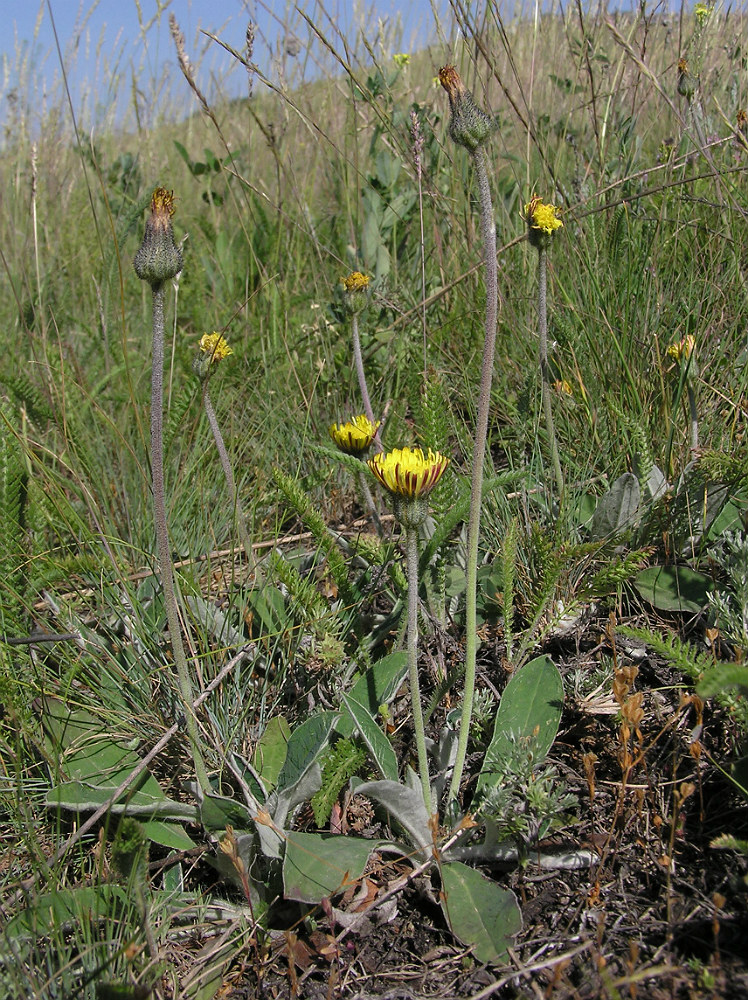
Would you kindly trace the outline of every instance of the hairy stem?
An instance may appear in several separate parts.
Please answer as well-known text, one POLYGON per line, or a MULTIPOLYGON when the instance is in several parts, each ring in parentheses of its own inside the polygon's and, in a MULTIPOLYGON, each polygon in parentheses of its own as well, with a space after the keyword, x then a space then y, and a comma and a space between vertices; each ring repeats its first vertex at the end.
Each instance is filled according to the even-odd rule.
POLYGON ((417 753, 419 772, 427 812, 430 816, 433 810, 425 738, 425 732, 418 671, 418 528, 411 526, 405 527, 408 592, 408 627, 407 650, 410 688, 414 730, 417 753))
POLYGON ((693 386, 690 377, 687 384, 687 390, 689 406, 690 424, 690 433, 691 449, 692 453, 698 450, 699 446, 699 438, 698 417, 695 394, 693 386))
POLYGON ((449 791, 449 799, 457 799, 464 769, 471 723, 475 682, 477 647, 477 574, 483 477, 498 315, 498 273, 496 243, 496 233, 485 153, 481 146, 472 152, 480 196, 480 228, 484 249, 486 292, 485 336, 472 467, 472 486, 467 531, 465 681, 457 753, 449 791))
POLYGON ((169 546, 164 483, 163 429, 164 308, 163 284, 153 284, 153 296, 152 399, 151 404, 151 453, 155 526, 163 592, 168 625, 180 693, 184 708, 187 732, 191 747, 197 780, 203 792, 211 791, 200 747, 197 721, 193 707, 193 693, 189 670, 182 637, 173 576, 173 568, 169 546))
POLYGON ((559 497, 563 496, 564 482, 553 419, 550 391, 550 371, 548 357, 547 322, 547 249, 542 243, 538 248, 538 310, 539 354, 542 401, 551 454, 551 458, 559 497))
MULTIPOLYGON (((377 424, 370 401, 363 363, 357 314, 353 313, 351 319, 354 359, 365 414, 373 426, 377 424)), ((380 437, 378 429, 373 440, 377 451, 383 451, 380 437)))
POLYGON ((258 568, 251 539, 247 527, 246 520, 236 487, 232 467, 208 389, 208 378, 202 382, 202 392, 203 404, 214 439, 225 478, 236 519, 237 528, 246 557, 249 568, 254 571, 257 579, 258 568))

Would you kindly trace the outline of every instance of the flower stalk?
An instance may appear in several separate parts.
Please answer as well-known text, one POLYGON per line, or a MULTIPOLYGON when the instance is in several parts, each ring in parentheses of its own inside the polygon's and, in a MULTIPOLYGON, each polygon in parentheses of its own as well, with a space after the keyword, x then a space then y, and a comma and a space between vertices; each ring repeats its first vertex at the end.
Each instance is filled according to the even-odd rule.
POLYGON ((699 427, 694 382, 698 375, 698 367, 695 356, 695 350, 696 342, 693 334, 688 334, 678 342, 670 345, 667 350, 667 354, 677 362, 685 379, 689 409, 690 446, 692 455, 699 449, 699 427))
POLYGON ((548 350, 547 321, 547 252, 554 232, 563 225, 557 213, 555 206, 544 203, 535 195, 525 207, 525 216, 528 226, 528 239, 538 252, 537 280, 539 355, 542 403, 551 456, 551 460, 559 498, 563 497, 564 487, 564 480, 555 430, 551 400, 551 383, 548 350))
POLYGON ((152 292, 152 328, 151 455, 154 514, 157 548, 168 628, 177 675, 179 690, 185 714, 185 722, 198 784, 204 793, 211 790, 200 746, 198 726, 193 707, 193 689, 182 636, 168 536, 164 479, 163 426, 164 310, 164 283, 175 278, 182 268, 182 255, 174 240, 171 219, 174 213, 172 193, 159 188, 153 193, 150 216, 146 223, 144 239, 134 259, 134 266, 137 276, 150 284, 152 292))
POLYGON ((408 603, 407 628, 407 657, 414 732, 420 781, 428 814, 432 816, 433 806, 425 737, 425 728, 418 670, 418 531, 428 515, 428 495, 442 477, 449 460, 438 452, 428 451, 425 456, 421 449, 402 448, 385 454, 379 453, 369 459, 368 464, 374 475, 392 496, 395 516, 405 530, 408 603))
POLYGON ((375 448, 379 451, 383 450, 378 432, 379 422, 375 420, 368 390, 363 361, 359 329, 358 317, 368 304, 370 278, 359 272, 353 272, 346 277, 342 279, 344 290, 346 308, 351 317, 351 329, 353 345, 354 362, 365 414, 369 422, 376 427, 374 437, 375 448))
POLYGON ((449 98, 451 113, 449 129, 451 138, 469 151, 472 157, 479 190, 480 210, 480 229, 483 245, 486 293, 485 333, 472 464, 471 494, 467 528, 466 589, 466 641, 464 687, 457 752, 449 790, 449 800, 457 800, 466 759, 474 697, 478 641, 477 630, 477 575, 483 479, 498 313, 498 272, 495 224, 484 145, 492 133, 494 126, 493 120, 477 106, 453 66, 444 66, 439 73, 439 79, 449 98))
POLYGON ((231 463, 209 391, 209 381, 218 363, 234 353, 221 333, 204 334, 200 341, 200 351, 193 363, 193 370, 201 382, 202 402, 213 436, 235 516, 237 528, 248 566, 254 572, 256 582, 259 582, 259 570, 242 505, 238 493, 231 463))

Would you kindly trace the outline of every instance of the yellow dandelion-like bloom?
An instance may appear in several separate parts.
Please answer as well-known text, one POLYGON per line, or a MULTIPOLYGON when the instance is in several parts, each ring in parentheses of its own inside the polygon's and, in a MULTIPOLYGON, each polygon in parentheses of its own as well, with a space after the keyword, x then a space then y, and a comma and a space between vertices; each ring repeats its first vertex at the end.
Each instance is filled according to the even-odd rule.
POLYGON ((567 379, 558 379, 553 384, 554 389, 560 394, 568 395, 569 396, 573 395, 573 388, 567 379))
POLYGON ((694 7, 694 15, 698 24, 700 25, 708 19, 712 11, 712 6, 705 3, 697 3, 694 7))
POLYGON ((695 349, 695 338, 693 334, 688 334, 679 341, 668 346, 667 351, 667 355, 679 363, 684 360, 689 361, 695 349))
POLYGON ((366 291, 370 283, 370 278, 356 271, 341 279, 346 292, 351 293, 366 291))
POLYGON ((211 334, 204 334, 201 338, 199 344, 201 352, 210 356, 211 363, 223 360, 234 353, 221 333, 215 332, 211 334))
POLYGON ((368 448, 373 441, 380 424, 371 422, 366 415, 362 414, 354 417, 349 421, 339 424, 332 424, 329 429, 330 436, 338 448, 342 451, 349 454, 359 454, 368 448))
POLYGON ((548 235, 552 235, 554 231, 564 226, 558 215, 558 208, 551 204, 546 204, 537 196, 533 196, 529 203, 525 206, 524 215, 531 230, 538 230, 548 235))
POLYGON ((429 449, 425 456, 421 448, 410 449, 406 447, 386 453, 379 453, 368 460, 368 464, 373 473, 383 486, 395 496, 413 499, 426 496, 436 485, 443 474, 449 462, 449 458, 429 449))

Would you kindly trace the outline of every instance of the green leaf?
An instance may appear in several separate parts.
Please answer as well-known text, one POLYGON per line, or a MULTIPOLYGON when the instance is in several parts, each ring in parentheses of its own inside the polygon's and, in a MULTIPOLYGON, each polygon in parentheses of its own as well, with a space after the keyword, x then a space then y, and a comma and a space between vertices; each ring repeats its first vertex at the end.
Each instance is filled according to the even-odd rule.
MULTIPOLYGON (((149 789, 128 792, 110 807, 112 812, 117 814, 126 813, 132 816, 157 818, 163 820, 181 820, 194 822, 197 817, 197 809, 193 804, 176 802, 163 795, 155 795, 149 789)), ((73 781, 63 783, 50 790, 45 799, 45 804, 52 808, 57 807, 78 812, 96 810, 110 799, 117 786, 95 785, 90 782, 73 781)))
MULTIPOLYGON (((50 790, 45 800, 48 807, 57 807, 78 812, 95 810, 109 801, 116 790, 140 763, 140 756, 121 741, 101 733, 103 721, 83 709, 70 710, 59 700, 47 698, 43 722, 47 743, 69 780, 50 790)), ((143 818, 147 836, 156 843, 178 850, 188 850, 196 845, 183 829, 168 820, 195 822, 198 817, 197 810, 192 804, 173 801, 167 797, 154 777, 146 769, 110 807, 113 813, 125 813, 143 818)))
POLYGON ((478 780, 477 791, 494 785, 499 762, 514 751, 517 741, 526 741, 528 749, 539 764, 545 758, 556 736, 561 717, 564 699, 562 679, 556 666, 548 656, 541 656, 529 662, 512 677, 501 697, 495 720, 493 737, 486 753, 478 780))
POLYGON ((603 495, 596 508, 591 522, 591 534, 594 539, 613 537, 632 525, 638 513, 640 502, 640 487, 637 477, 631 473, 625 473, 612 484, 608 492, 603 495))
POLYGON ((248 808, 241 802, 218 795, 205 795, 199 804, 200 821, 207 830, 214 831, 224 830, 228 824, 238 829, 251 829, 254 824, 248 808))
POLYGON ((146 836, 150 841, 174 850, 183 851, 191 850, 197 846, 180 825, 173 823, 168 823, 157 820, 145 820, 142 825, 146 836))
POLYGON ((381 842, 331 834, 289 832, 286 839, 286 848, 283 866, 284 892, 286 898, 313 904, 344 890, 358 881, 362 876, 369 857, 378 847, 381 842))
POLYGON ((55 890, 36 897, 30 906, 13 916, 4 927, 4 934, 8 940, 23 934, 41 938, 59 931, 67 925, 73 923, 84 923, 88 925, 99 917, 111 920, 115 912, 134 905, 134 899, 124 887, 109 883, 101 885, 55 890))
POLYGON ((716 849, 728 849, 737 851, 748 856, 748 840, 737 838, 730 834, 722 834, 710 841, 710 847, 716 849))
MULTIPOLYGON (((370 715, 376 719, 380 706, 388 704, 392 700, 407 674, 407 651, 400 650, 383 657, 374 663, 355 683, 348 696, 366 708, 370 715)), ((342 716, 336 725, 337 732, 344 736, 349 736, 354 728, 349 716, 342 716)))
POLYGON ((353 698, 343 694, 342 699, 345 707, 367 746, 375 763, 383 778, 396 782, 398 778, 398 765, 396 756, 388 738, 365 707, 353 698))
POLYGON ((408 835, 412 844, 423 850, 431 849, 433 839, 422 791, 420 787, 409 787, 400 783, 387 780, 359 783, 351 782, 351 788, 355 793, 364 795, 377 801, 403 829, 408 835))
POLYGON ((268 792, 276 785, 287 755, 287 748, 291 732, 289 724, 283 715, 271 718, 261 736, 254 753, 253 760, 253 765, 261 777, 268 792))
POLYGON ((707 605, 707 593, 714 587, 712 581, 704 575, 686 567, 666 566, 652 566, 640 572, 634 580, 634 584, 641 597, 660 610, 676 611, 688 613, 698 613, 707 605))
POLYGON ((732 688, 739 688, 739 693, 744 696, 748 695, 748 666, 734 664, 720 664, 706 674, 697 688, 697 693, 703 697, 710 697, 732 688))
POLYGON ((327 711, 310 718, 295 729, 288 740, 286 757, 278 777, 277 790, 281 791, 294 785, 309 767, 320 751, 326 744, 331 730, 337 716, 335 712, 327 711))
POLYGON ((459 862, 451 862, 440 865, 443 889, 442 907, 452 932, 463 943, 472 947, 474 955, 480 962, 489 963, 504 962, 508 957, 507 950, 513 943, 513 939, 522 927, 521 912, 513 893, 501 887, 475 870, 459 862))

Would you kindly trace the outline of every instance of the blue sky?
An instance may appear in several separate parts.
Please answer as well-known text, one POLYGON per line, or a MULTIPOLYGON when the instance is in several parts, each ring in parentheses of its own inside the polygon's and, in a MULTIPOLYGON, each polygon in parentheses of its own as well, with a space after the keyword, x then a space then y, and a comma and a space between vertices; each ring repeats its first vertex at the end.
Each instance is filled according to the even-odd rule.
MULTIPOLYGON (((62 91, 60 66, 52 24, 53 18, 77 110, 90 122, 107 122, 106 108, 128 105, 133 86, 149 94, 157 84, 164 94, 184 93, 168 27, 168 13, 174 13, 186 40, 188 55, 200 68, 200 82, 212 99, 211 86, 239 94, 246 89, 246 79, 229 56, 199 33, 200 28, 212 31, 238 50, 243 48, 247 24, 251 19, 258 27, 253 60, 269 75, 280 40, 293 33, 305 41, 309 29, 291 3, 280 0, 82 0, 51 0, 51 18, 47 0, 1 0, 4 28, 0 42, 0 120, 6 119, 8 96, 15 88, 28 104, 28 117, 42 119, 44 110, 59 104, 62 91)), ((402 50, 420 47, 436 39, 436 25, 431 0, 373 0, 369 3, 346 0, 299 0, 298 4, 331 36, 334 30, 324 11, 333 12, 338 29, 350 39, 364 16, 370 41, 375 41, 380 18, 384 26, 395 24, 398 8, 403 10, 402 50)), ((304 50, 293 63, 287 59, 288 72, 313 72, 313 60, 304 61, 304 50)), ((447 0, 434 0, 434 9, 446 10, 447 0)), ((184 92, 185 107, 190 99, 184 92)))

